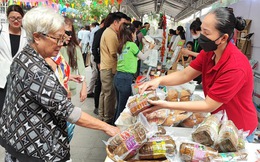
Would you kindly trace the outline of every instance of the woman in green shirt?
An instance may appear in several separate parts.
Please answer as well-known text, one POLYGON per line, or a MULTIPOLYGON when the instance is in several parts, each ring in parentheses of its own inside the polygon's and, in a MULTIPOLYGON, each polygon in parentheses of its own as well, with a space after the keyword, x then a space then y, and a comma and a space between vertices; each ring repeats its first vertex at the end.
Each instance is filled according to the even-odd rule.
POLYGON ((154 44, 150 44, 149 50, 143 53, 140 51, 138 47, 134 42, 136 39, 136 30, 133 24, 129 24, 125 23, 120 26, 118 38, 119 42, 118 52, 117 71, 117 72, 114 78, 114 85, 116 90, 117 98, 117 102, 115 118, 114 122, 118 118, 120 114, 124 109, 128 99, 131 94, 131 85, 133 82, 135 72, 136 74, 137 68, 137 64, 138 58, 142 60, 144 60, 147 58, 150 51, 154 46, 154 44))

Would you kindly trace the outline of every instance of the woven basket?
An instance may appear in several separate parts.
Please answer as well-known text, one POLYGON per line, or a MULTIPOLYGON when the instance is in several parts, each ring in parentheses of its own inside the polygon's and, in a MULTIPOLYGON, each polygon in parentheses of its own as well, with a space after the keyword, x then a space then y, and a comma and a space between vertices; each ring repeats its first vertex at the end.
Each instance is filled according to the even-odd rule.
POLYGON ((106 147, 107 156, 112 160, 115 162, 170 162, 167 160, 131 160, 127 161, 121 160, 115 160, 114 156, 111 152, 111 148, 110 150, 109 147, 106 147))

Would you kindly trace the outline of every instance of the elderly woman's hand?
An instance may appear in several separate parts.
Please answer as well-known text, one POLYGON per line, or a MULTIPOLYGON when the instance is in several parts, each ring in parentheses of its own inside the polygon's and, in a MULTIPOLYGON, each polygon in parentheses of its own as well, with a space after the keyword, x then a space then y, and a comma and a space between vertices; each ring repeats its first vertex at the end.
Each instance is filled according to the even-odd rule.
POLYGON ((111 136, 115 136, 116 134, 120 133, 120 129, 117 127, 110 125, 109 126, 108 125, 104 131, 107 135, 111 136))

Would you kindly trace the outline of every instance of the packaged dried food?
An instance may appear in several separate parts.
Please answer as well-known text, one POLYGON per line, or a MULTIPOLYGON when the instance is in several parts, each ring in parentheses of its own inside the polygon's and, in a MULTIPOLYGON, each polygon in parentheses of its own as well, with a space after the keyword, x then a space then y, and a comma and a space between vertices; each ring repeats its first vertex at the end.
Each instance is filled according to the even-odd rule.
POLYGON ((174 156, 176 153, 176 148, 175 141, 169 136, 165 136, 159 136, 150 138, 139 150, 139 159, 146 160, 161 159, 165 159, 167 155, 168 156, 174 156))
POLYGON ((236 152, 238 149, 238 130, 237 128, 231 120, 228 120, 223 122, 219 132, 219 135, 215 145, 215 149, 216 149, 220 152, 236 152))
POLYGON ((209 161, 214 162, 232 162, 243 161, 247 161, 247 157, 248 155, 247 153, 237 152, 231 152, 227 153, 219 153, 218 155, 210 157, 212 158, 210 158, 211 160, 209 161))
POLYGON ((151 94, 144 94, 142 95, 138 94, 134 96, 131 98, 130 99, 130 100, 127 105, 130 110, 130 111, 134 116, 139 114, 142 111, 152 106, 152 105, 148 103, 149 98, 151 100, 159 100, 159 99, 155 94, 149 93, 151 94))
POLYGON ((209 113, 193 113, 190 117, 184 120, 180 125, 184 127, 191 128, 192 128, 197 125, 203 122, 208 114, 209 113))
POLYGON ((199 161, 208 162, 210 161, 210 157, 218 155, 218 152, 210 147, 205 146, 197 143, 182 143, 180 146, 179 152, 180 154, 180 158, 185 161, 199 161))
POLYGON ((178 91, 174 89, 169 89, 168 92, 166 99, 166 101, 177 102, 178 100, 178 91))
POLYGON ((156 132, 157 137, 159 135, 165 135, 166 133, 166 131, 164 127, 160 126, 158 126, 158 132, 156 132))
POLYGON ((190 100, 191 94, 189 90, 182 89, 184 90, 181 90, 180 97, 180 101, 190 101, 191 99, 190 100))
POLYGON ((211 115, 204 120, 192 134, 192 139, 196 142, 204 145, 209 146, 213 145, 216 140, 217 140, 220 124, 221 119, 223 115, 223 112, 219 112, 219 113, 211 115))
POLYGON ((169 109, 161 109, 159 110, 158 110, 146 115, 146 117, 149 123, 157 123, 155 124, 159 125, 163 124, 166 119, 169 115, 170 111, 169 109))
POLYGON ((155 124, 156 127, 150 126, 145 117, 141 114, 138 117, 138 122, 132 125, 128 128, 115 136, 108 139, 106 143, 107 147, 107 151, 109 151, 108 155, 113 155, 112 159, 113 158, 117 160, 115 161, 122 160, 126 160, 134 156, 137 152, 140 147, 146 142, 148 138, 154 135, 158 130, 156 125, 155 124))
POLYGON ((164 123, 161 125, 166 126, 176 126, 183 121, 188 118, 189 118, 192 113, 191 112, 187 112, 178 110, 172 110, 169 115, 166 119, 164 123))

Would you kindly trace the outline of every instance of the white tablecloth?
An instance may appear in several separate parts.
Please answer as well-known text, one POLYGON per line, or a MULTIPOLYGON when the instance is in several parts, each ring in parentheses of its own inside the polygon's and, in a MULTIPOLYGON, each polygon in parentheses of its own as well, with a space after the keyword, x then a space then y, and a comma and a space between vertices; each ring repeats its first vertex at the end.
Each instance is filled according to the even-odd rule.
MULTIPOLYGON (((167 134, 169 134, 174 137, 181 137, 186 138, 191 140, 191 138, 192 128, 173 127, 165 127, 167 134)), ((245 151, 248 155, 247 161, 250 162, 255 162, 257 159, 256 150, 259 149, 260 149, 260 144, 252 143, 246 143, 245 147, 246 147, 245 151)), ((109 158, 107 157, 105 160, 105 162, 114 162, 109 158)), ((177 162, 180 160, 176 161, 177 162)))

